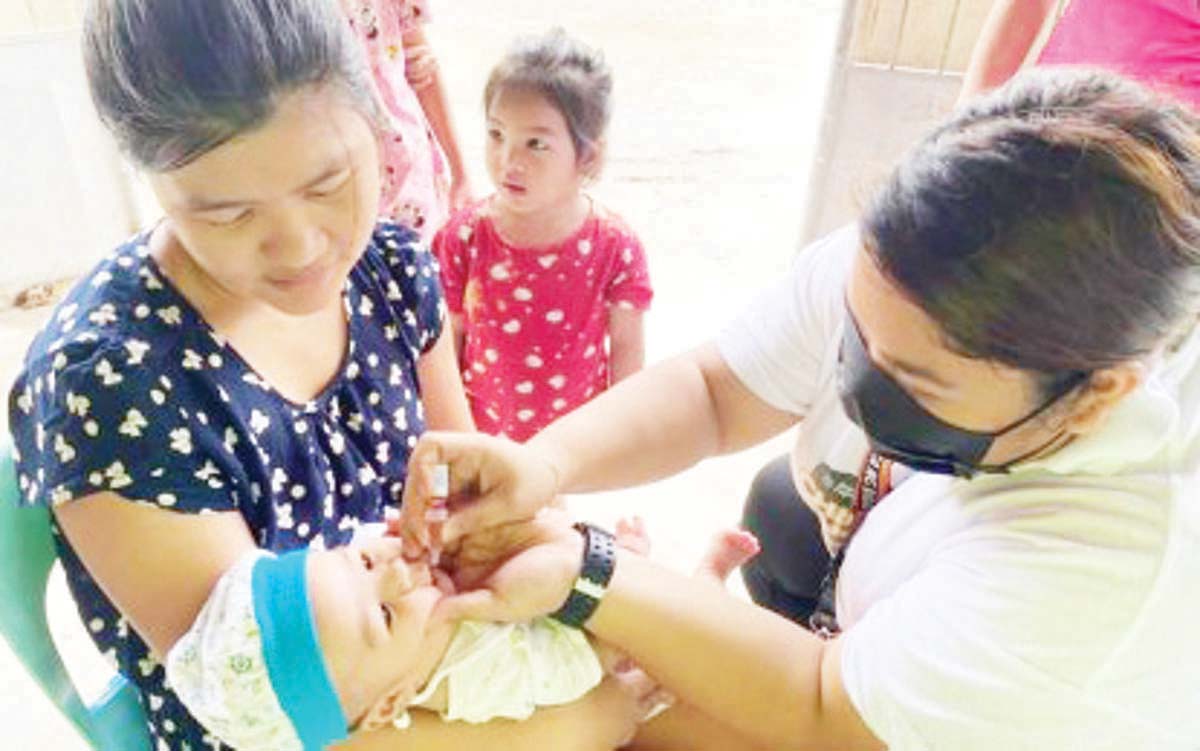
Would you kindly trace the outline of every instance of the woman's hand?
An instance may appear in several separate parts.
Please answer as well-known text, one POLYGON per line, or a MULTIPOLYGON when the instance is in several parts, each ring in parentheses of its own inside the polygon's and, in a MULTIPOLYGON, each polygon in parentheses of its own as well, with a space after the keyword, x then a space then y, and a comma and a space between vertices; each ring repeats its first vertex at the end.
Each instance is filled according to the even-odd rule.
POLYGON ((534 519, 490 527, 461 538, 447 556, 445 563, 452 575, 458 594, 444 598, 438 606, 439 615, 447 621, 467 619, 510 622, 523 621, 556 611, 566 601, 582 566, 583 538, 570 524, 570 520, 564 512, 548 508, 534 519))
POLYGON ((441 543, 450 543, 467 534, 510 522, 531 519, 558 494, 558 474, 553 464, 533 450, 507 440, 477 433, 428 432, 419 440, 410 457, 399 522, 395 530, 405 541, 407 555, 417 555, 441 543), (451 515, 440 531, 441 541, 434 540, 424 514, 431 504, 435 466, 442 464, 449 465, 450 496, 447 500, 451 515))

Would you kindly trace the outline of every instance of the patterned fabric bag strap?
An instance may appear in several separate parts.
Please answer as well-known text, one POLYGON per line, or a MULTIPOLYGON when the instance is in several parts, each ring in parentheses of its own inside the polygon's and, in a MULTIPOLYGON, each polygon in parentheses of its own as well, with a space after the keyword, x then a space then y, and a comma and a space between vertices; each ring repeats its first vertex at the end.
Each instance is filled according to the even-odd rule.
POLYGON ((892 489, 892 461, 871 450, 864 461, 856 483, 854 502, 852 508, 854 516, 846 534, 836 550, 832 550, 828 569, 822 581, 815 609, 809 619, 809 629, 823 638, 831 638, 841 632, 836 617, 836 584, 849 542, 858 530, 868 514, 883 500, 892 489))

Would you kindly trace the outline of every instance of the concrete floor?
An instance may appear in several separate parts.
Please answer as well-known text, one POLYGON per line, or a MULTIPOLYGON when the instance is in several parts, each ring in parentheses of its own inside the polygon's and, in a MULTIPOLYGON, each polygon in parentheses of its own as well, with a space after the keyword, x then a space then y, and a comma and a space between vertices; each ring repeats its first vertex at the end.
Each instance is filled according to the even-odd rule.
MULTIPOLYGON (((819 109, 840 7, 838 0, 744 0, 735 4, 690 0, 571 2, 556 0, 458 0, 440 5, 429 32, 441 60, 461 138, 479 193, 488 188, 481 157, 483 132, 479 99, 486 73, 512 36, 558 25, 604 49, 616 73, 616 103, 607 171, 595 194, 625 216, 645 241, 658 297, 648 319, 649 359, 654 361, 704 341, 762 285, 783 268, 796 246, 805 180, 817 132, 819 109)), ((635 490, 597 495, 575 501, 582 515, 609 524, 623 514, 643 515, 655 545, 654 556, 673 565, 690 568, 714 530, 736 523, 742 495, 756 468, 787 447, 781 439, 733 457, 710 461, 676 478, 635 490)), ((3 749, 82 749, 86 747, 27 677, 4 644, 0 643, 0 726, 6 727, 3 749)), ((85 696, 96 694, 109 672, 95 655, 60 582, 52 585, 49 608, 58 641, 85 696)), ((49 309, 0 313, 0 382, 9 384, 29 339, 49 309)))

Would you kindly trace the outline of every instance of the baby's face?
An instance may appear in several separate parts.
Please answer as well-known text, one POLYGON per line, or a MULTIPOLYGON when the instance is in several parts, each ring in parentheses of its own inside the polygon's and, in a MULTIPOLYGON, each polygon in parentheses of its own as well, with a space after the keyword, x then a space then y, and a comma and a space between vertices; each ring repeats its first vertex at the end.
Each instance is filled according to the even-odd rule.
POLYGON ((308 559, 308 583, 321 649, 344 712, 352 727, 357 726, 368 709, 403 682, 411 681, 413 694, 422 685, 431 665, 426 647, 431 631, 446 627, 431 620, 432 610, 441 596, 426 562, 407 562, 401 554, 401 542, 395 538, 381 538, 353 547, 311 552, 308 559))

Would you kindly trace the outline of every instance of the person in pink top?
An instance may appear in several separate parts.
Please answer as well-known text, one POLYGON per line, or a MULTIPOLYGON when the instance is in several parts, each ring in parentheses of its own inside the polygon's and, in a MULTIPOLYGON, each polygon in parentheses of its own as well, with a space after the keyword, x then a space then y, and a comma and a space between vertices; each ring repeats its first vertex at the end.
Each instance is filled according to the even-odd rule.
POLYGON ((540 37, 519 41, 492 71, 483 95, 487 120, 486 165, 497 192, 457 213, 436 235, 434 245, 459 347, 459 360, 477 428, 523 442, 546 425, 642 367, 644 359, 643 314, 651 304, 652 292, 644 251, 638 238, 621 218, 592 199, 583 189, 598 176, 604 156, 604 132, 610 115, 611 73, 601 55, 556 29, 540 37))
MULTIPOLYGON (((1195 109, 1200 109, 1200 0, 1070 0, 1036 61, 1040 65, 1095 65, 1126 75, 1190 104, 1195 109)), ((1059 0, 996 0, 976 46, 965 77, 961 99, 997 86, 1012 76, 1025 61, 1044 24, 1060 4, 1059 0)))
POLYGON ((416 230, 427 242, 452 211, 469 202, 471 194, 437 63, 422 27, 429 17, 428 0, 341 0, 342 8, 364 51, 376 91, 388 122, 381 137, 382 184, 381 216, 416 230))

